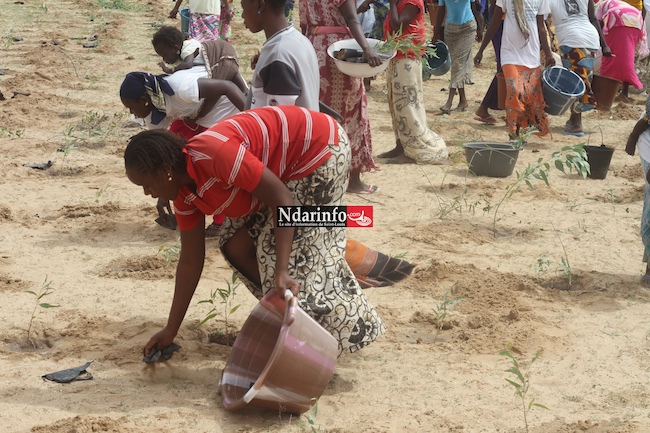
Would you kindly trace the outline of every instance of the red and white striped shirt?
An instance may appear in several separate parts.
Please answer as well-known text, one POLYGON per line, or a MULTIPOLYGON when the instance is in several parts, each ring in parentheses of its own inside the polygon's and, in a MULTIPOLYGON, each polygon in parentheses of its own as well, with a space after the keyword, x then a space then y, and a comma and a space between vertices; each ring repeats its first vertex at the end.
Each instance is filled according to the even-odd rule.
POLYGON ((179 228, 184 231, 195 227, 203 215, 222 214, 231 217, 245 216, 258 209, 261 204, 250 192, 257 188, 265 166, 284 182, 305 177, 314 171, 331 156, 328 144, 338 145, 338 130, 336 122, 329 116, 296 106, 274 106, 249 110, 230 117, 188 141, 185 153, 188 173, 196 184, 196 191, 189 186, 182 186, 173 204, 179 228))

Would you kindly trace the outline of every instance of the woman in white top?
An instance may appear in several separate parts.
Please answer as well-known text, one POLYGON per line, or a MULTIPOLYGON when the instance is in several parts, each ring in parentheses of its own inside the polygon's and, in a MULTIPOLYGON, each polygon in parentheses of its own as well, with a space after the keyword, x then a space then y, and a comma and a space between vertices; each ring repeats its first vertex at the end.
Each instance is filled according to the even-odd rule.
POLYGON ((474 60, 476 66, 480 65, 484 50, 499 26, 502 18, 505 15, 501 45, 501 61, 506 82, 506 120, 509 136, 513 138, 519 136, 520 128, 535 127, 538 131, 536 135, 543 136, 549 132, 547 115, 544 110, 545 106, 542 89, 540 49, 544 52, 547 66, 555 64, 548 42, 544 21, 544 17, 551 12, 547 0, 497 0, 494 15, 474 60))
MULTIPOLYGON (((147 129, 167 129, 187 139, 204 131, 218 122, 239 112, 244 109, 245 101, 244 94, 232 81, 206 78, 206 66, 197 66, 190 69, 182 70, 168 76, 158 76, 142 72, 130 72, 125 78, 120 89, 120 96, 123 103, 135 117, 144 119, 147 129)), ((175 229, 175 221, 168 203, 159 200, 157 207, 160 224, 171 229, 175 229)), ((209 226, 207 236, 217 235, 223 219, 223 215, 215 215, 214 222, 209 226)))

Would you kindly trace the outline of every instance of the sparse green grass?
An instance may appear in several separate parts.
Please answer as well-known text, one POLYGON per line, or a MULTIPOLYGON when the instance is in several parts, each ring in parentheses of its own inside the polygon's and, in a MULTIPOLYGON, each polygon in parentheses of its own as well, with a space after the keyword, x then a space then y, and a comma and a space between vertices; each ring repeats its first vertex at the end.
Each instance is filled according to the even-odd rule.
POLYGON ((14 130, 4 127, 0 127, 0 138, 22 138, 24 135, 24 129, 20 129, 14 130))

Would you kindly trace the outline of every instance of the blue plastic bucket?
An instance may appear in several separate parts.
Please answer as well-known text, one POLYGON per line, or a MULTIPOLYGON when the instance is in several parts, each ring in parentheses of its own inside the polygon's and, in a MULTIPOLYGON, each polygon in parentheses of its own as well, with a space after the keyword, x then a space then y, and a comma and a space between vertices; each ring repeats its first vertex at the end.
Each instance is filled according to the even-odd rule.
POLYGON ((448 47, 444 42, 439 40, 433 46, 435 49, 436 55, 425 54, 426 63, 428 66, 423 66, 423 79, 425 80, 429 79, 431 75, 440 76, 445 75, 450 70, 451 64, 451 60, 448 47))
POLYGON ((577 98, 582 97, 586 89, 585 84, 580 76, 573 72, 565 68, 557 66, 544 69, 542 76, 544 98, 547 105, 545 110, 548 114, 555 115, 560 115, 564 114, 577 98))
POLYGON ((184 8, 180 10, 179 15, 180 13, 181 29, 182 33, 187 37, 189 34, 190 15, 190 11, 189 8, 184 8))

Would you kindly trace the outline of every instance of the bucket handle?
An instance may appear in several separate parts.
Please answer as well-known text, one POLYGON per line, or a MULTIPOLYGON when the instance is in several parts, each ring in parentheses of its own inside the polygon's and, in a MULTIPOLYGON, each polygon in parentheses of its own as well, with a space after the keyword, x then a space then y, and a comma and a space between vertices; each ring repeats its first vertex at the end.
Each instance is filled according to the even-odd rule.
POLYGON ((284 299, 287 304, 287 308, 286 323, 288 327, 294 322, 295 318, 295 308, 297 308, 297 300, 290 289, 286 289, 284 295, 284 299))

